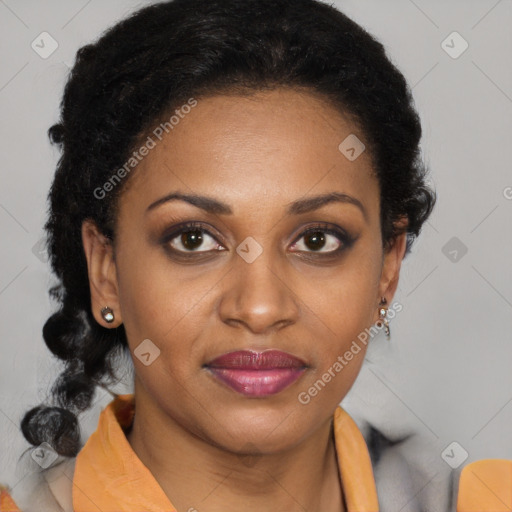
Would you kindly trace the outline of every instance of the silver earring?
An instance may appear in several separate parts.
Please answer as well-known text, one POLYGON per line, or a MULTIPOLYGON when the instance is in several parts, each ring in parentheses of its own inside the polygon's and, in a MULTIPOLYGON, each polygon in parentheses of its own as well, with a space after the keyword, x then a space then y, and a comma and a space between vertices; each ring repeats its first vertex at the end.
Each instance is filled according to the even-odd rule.
POLYGON ((104 320, 108 323, 112 323, 114 320, 114 313, 112 309, 107 306, 106 306, 101 310, 101 314, 104 320))
POLYGON ((390 337, 390 332, 389 323, 387 319, 387 316, 388 308, 386 307, 387 301, 385 297, 382 297, 379 307, 379 322, 384 325, 384 328, 386 336, 389 341, 390 337))

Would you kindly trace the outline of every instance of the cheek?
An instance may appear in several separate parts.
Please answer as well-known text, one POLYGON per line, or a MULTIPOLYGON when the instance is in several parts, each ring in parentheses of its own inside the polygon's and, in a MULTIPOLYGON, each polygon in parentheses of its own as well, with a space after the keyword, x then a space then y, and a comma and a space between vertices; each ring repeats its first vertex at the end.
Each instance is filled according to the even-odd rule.
POLYGON ((371 251, 360 250, 351 254, 335 271, 319 276, 318 271, 310 271, 309 275, 304 274, 300 279, 300 289, 298 293, 305 304, 314 313, 323 332, 331 335, 326 337, 337 339, 338 343, 347 341, 372 324, 375 318, 376 307, 375 300, 379 284, 380 274, 380 266, 376 257, 372 255, 371 251))
POLYGON ((375 298, 379 284, 380 270, 376 257, 371 256, 371 250, 364 253, 354 253, 333 277, 325 280, 314 287, 304 284, 301 294, 310 313, 302 319, 307 325, 306 329, 314 333, 317 346, 314 357, 317 366, 312 376, 314 381, 322 380, 316 388, 328 382, 325 387, 329 389, 324 395, 343 397, 351 386, 358 374, 371 338, 368 334, 375 320, 376 311, 375 298))
POLYGON ((344 325, 351 326, 352 330, 351 334, 354 335, 353 329, 363 330, 374 322, 376 308, 375 299, 378 289, 380 274, 378 265, 374 261, 368 260, 364 260, 356 267, 346 274, 339 293, 340 297, 339 302, 340 320, 344 325))
MULTIPOLYGON (((167 262, 157 251, 142 249, 139 253, 126 251, 131 256, 118 259, 119 275, 119 298, 129 345, 132 353, 143 340, 149 339, 157 346, 165 360, 177 360, 180 353, 189 360, 193 360, 194 341, 205 327, 205 311, 214 306, 210 303, 213 299, 212 290, 219 278, 216 273, 200 273, 187 271, 186 267, 180 268, 167 262), (144 265, 136 265, 136 261, 145 261, 144 265)), ((184 365, 175 365, 179 367, 184 369, 184 365)))

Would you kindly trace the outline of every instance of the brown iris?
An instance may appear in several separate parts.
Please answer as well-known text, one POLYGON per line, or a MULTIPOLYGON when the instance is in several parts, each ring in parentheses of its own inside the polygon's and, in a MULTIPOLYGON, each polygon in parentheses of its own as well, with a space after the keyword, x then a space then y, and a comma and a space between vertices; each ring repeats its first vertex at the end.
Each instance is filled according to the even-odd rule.
POLYGON ((181 241, 184 247, 190 250, 194 250, 200 246, 203 241, 203 238, 201 230, 191 230, 184 232, 181 236, 181 241))

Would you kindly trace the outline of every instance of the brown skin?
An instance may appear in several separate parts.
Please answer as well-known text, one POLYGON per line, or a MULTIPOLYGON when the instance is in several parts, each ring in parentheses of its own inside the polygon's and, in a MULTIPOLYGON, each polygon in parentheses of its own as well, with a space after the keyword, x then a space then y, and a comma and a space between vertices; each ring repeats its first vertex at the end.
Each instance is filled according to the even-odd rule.
MULTIPOLYGON (((362 350, 307 406, 298 402, 298 394, 309 389, 349 347, 358 334, 376 322, 381 296, 390 304, 397 287, 401 262, 405 251, 405 234, 401 234, 388 252, 382 250, 379 189, 368 150, 351 163, 337 147, 352 132, 364 141, 364 135, 328 102, 311 93, 280 88, 246 97, 225 95, 205 98, 141 161, 120 199, 117 237, 113 248, 89 220, 83 223, 82 236, 88 267, 94 317, 107 328, 124 324, 131 353, 147 337, 162 351, 159 357, 147 367, 134 356, 136 416, 127 440, 179 511, 194 507, 203 512, 226 511, 340 511, 344 508, 332 435, 332 415, 358 375, 366 350, 362 350), (245 349, 263 350, 277 348, 305 360, 309 367, 300 379, 278 394, 262 398, 245 397, 215 379, 203 365, 223 353, 245 349), (159 240, 168 229, 184 221, 201 221, 213 236, 203 232, 203 243, 188 261, 172 255, 159 240), (167 194, 177 192, 210 196, 231 206, 233 215, 207 213, 183 201, 169 202, 145 213, 149 205, 167 194), (293 201, 336 191, 360 200, 367 216, 355 204, 334 202, 308 213, 286 215, 285 208, 293 201), (311 235, 302 236, 303 231, 319 222, 346 230, 356 241, 337 256, 322 256, 345 243, 324 230, 325 244, 313 245, 311 235), (247 236, 257 240, 264 252, 250 265, 235 250, 247 236), (107 325, 99 312, 106 304, 114 310, 115 322, 107 325), (240 456, 252 452, 252 459, 240 456)), ((173 238, 174 250, 191 253, 190 236, 173 238)))

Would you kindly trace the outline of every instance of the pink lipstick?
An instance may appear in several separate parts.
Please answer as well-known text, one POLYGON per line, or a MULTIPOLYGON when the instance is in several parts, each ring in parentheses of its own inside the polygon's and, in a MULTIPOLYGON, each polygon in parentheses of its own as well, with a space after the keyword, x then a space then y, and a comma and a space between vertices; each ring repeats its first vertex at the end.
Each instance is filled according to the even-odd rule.
POLYGON ((277 350, 268 350, 261 352, 242 350, 228 353, 218 357, 205 365, 212 375, 236 391, 247 396, 260 397, 276 394, 295 382, 304 372, 307 368, 306 363, 300 359, 287 353, 277 350))

